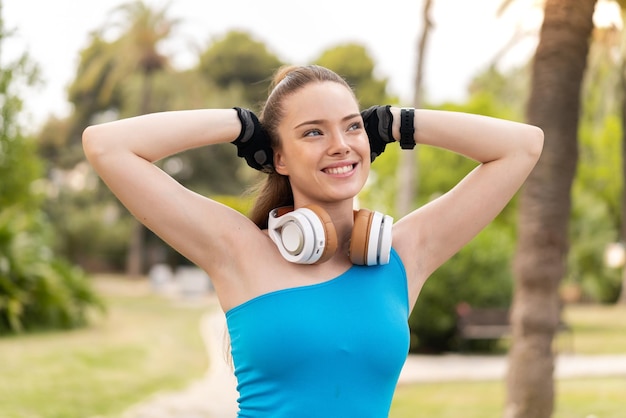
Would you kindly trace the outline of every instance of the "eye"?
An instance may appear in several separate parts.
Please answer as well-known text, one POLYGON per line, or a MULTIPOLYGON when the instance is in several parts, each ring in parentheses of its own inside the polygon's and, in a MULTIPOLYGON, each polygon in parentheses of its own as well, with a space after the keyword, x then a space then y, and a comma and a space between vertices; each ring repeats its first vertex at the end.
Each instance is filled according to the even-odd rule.
POLYGON ((357 130, 362 128, 362 123, 359 121, 357 121, 353 123, 348 127, 348 131, 352 131, 357 130))
POLYGON ((305 137, 319 136, 323 134, 322 133, 319 129, 310 129, 312 130, 305 131, 304 134, 305 137))

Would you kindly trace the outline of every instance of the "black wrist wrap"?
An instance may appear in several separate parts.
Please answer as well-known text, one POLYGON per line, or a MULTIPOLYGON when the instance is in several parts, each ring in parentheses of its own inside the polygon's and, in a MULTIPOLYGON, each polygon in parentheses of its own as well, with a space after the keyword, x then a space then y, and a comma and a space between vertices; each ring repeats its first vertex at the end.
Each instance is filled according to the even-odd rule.
POLYGON ((400 133, 400 145, 402 149, 413 149, 416 144, 414 137, 415 128, 414 127, 414 108, 401 108, 400 133))
POLYGON ((270 172, 274 171, 273 164, 273 150, 272 150, 269 136, 254 113, 250 110, 237 107, 234 107, 242 126, 239 136, 232 142, 237 148, 237 155, 245 159, 248 165, 257 170, 265 172, 270 172))
POLYGON ((383 106, 373 106, 361 112, 364 123, 364 128, 369 138, 371 155, 371 161, 374 161, 374 159, 384 152, 387 144, 394 141, 392 133, 392 127, 393 117, 390 110, 391 106, 389 105, 385 105, 383 106))

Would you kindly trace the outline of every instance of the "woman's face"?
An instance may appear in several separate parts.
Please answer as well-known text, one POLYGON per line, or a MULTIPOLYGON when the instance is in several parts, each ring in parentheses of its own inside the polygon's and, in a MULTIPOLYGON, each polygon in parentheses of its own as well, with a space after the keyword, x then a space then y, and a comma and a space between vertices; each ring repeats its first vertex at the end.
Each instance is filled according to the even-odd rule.
POLYGON ((310 84, 286 98, 283 104, 284 117, 278 127, 280 146, 275 153, 275 168, 278 173, 289 176, 296 204, 301 205, 313 203, 331 203, 352 198, 358 194, 368 177, 370 166, 370 150, 368 138, 364 128, 358 105, 351 91, 344 86, 334 82, 321 82, 310 84))

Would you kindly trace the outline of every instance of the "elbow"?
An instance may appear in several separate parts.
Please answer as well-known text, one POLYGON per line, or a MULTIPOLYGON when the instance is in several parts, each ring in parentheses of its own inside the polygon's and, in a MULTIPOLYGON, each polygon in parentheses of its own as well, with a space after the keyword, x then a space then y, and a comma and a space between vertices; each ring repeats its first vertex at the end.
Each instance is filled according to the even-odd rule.
POLYGON ((525 140, 524 142, 526 149, 527 154, 536 162, 540 157, 543 149, 544 141, 544 133, 542 129, 536 126, 531 125, 527 125, 528 130, 525 134, 525 140))
POLYGON ((94 126, 89 126, 82 132, 82 141, 83 151, 88 159, 90 159, 90 156, 94 153, 95 143, 94 136, 95 138, 94 126))
POLYGON ((83 151, 88 161, 92 163, 106 152, 105 145, 106 141, 104 141, 100 138, 99 129, 97 125, 88 126, 83 132, 82 137, 82 143, 83 151))

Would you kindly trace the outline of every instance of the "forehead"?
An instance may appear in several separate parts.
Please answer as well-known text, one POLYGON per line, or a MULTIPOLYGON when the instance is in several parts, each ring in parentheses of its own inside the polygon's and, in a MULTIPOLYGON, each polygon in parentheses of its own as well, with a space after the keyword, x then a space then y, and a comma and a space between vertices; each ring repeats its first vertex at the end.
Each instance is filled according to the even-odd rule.
POLYGON ((358 104, 352 90, 341 84, 329 81, 323 81, 309 84, 295 92, 286 98, 284 104, 285 119, 294 122, 312 119, 331 119, 331 117, 340 118, 348 114, 359 112, 358 104))

